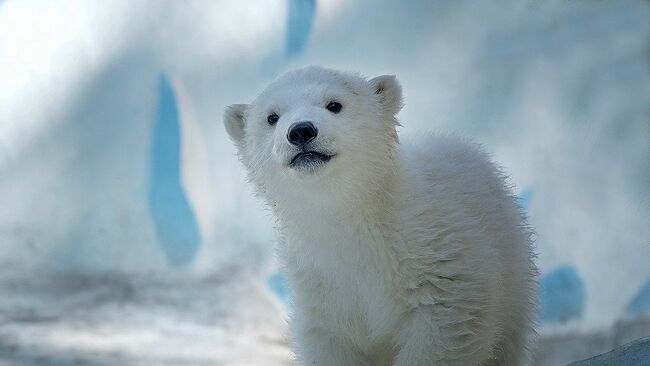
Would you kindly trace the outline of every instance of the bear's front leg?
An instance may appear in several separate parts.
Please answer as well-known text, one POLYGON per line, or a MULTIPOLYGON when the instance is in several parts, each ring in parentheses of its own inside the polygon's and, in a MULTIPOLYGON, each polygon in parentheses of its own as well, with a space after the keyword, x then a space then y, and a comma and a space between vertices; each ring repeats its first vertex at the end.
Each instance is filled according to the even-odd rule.
POLYGON ((397 342, 399 351, 393 365, 397 366, 464 365, 482 365, 487 361, 490 355, 493 335, 488 335, 477 328, 481 322, 472 312, 460 307, 444 305, 421 305, 415 309, 407 316, 399 333, 397 342))
POLYGON ((364 366, 371 366, 371 363, 364 354, 354 347, 340 339, 326 330, 310 328, 297 331, 295 337, 295 350, 299 365, 306 366, 349 366, 353 365, 364 366))
POLYGON ((435 310, 434 306, 422 306, 415 309, 405 320, 399 333, 397 342, 399 350, 394 362, 393 366, 418 366, 447 365, 445 358, 444 351, 445 347, 439 327, 434 320, 434 314, 435 310))

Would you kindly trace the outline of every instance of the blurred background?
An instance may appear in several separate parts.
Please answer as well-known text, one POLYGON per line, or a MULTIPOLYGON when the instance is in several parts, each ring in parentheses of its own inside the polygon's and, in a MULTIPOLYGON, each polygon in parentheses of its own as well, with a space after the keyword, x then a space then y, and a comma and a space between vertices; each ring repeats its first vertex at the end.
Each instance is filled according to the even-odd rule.
POLYGON ((220 120, 226 104, 250 102, 265 85, 285 70, 311 64, 361 72, 368 77, 394 73, 404 86, 405 106, 399 116, 404 140, 422 130, 456 131, 484 145, 508 173, 534 228, 542 286, 537 365, 559 365, 598 354, 650 332, 650 1, 509 1, 475 2, 299 0, 90 1, 0 0, 0 365, 289 365, 290 355, 285 319, 292 306, 273 254, 275 238, 270 213, 254 198, 220 120))

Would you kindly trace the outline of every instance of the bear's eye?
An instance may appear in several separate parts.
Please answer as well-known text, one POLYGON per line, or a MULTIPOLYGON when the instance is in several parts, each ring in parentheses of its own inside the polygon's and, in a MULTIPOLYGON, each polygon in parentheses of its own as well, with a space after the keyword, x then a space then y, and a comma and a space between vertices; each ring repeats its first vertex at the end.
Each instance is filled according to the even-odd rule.
POLYGON ((267 121, 270 125, 274 125, 278 122, 279 118, 279 117, 276 113, 272 113, 267 117, 267 121))
POLYGON ((342 107, 341 103, 335 102, 336 101, 333 101, 329 102, 326 108, 331 112, 337 114, 335 113, 339 113, 341 111, 342 107))

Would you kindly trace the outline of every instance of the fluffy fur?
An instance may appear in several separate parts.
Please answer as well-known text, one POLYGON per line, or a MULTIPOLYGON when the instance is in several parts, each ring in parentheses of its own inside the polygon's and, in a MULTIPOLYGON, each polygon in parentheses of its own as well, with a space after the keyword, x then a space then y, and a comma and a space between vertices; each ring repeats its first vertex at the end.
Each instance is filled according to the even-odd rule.
POLYGON ((295 311, 291 323, 297 360, 304 365, 516 365, 528 363, 533 321, 536 269, 533 263, 531 236, 525 220, 500 171, 476 145, 448 136, 424 136, 416 143, 400 145, 396 131, 396 114, 402 107, 401 87, 394 76, 382 76, 369 80, 359 75, 310 66, 287 73, 269 86, 251 105, 231 105, 225 113, 225 125, 260 196, 269 204, 277 220, 280 237, 279 252, 293 297, 295 311), (287 132, 294 123, 309 120, 318 128, 318 136, 305 148, 288 143, 287 132), (295 167, 289 162, 303 148, 333 156, 331 160, 295 167), (326 108, 331 101, 341 102, 342 110, 335 114, 326 108), (273 126, 267 122, 267 117, 274 112, 281 118, 273 126))

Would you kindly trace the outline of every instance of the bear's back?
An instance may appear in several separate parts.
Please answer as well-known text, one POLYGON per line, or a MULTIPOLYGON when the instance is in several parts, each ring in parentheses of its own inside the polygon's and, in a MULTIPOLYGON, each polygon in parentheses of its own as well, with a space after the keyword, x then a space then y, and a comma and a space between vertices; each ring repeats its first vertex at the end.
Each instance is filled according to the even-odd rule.
POLYGON ((403 188, 399 194, 401 218, 404 232, 418 232, 409 238, 414 241, 423 240, 418 245, 425 245, 431 249, 435 256, 443 256, 447 253, 456 253, 456 249, 463 250, 461 263, 448 262, 452 269, 450 273, 464 273, 480 283, 486 297, 490 321, 484 322, 489 325, 484 334, 501 335, 504 340, 494 339, 504 354, 495 356, 501 359, 515 359, 515 349, 525 349, 528 341, 520 324, 533 324, 530 320, 535 308, 534 301, 536 268, 532 261, 533 255, 530 229, 513 193, 507 178, 478 145, 454 136, 444 135, 428 135, 400 145, 400 157, 404 171, 403 188), (454 238, 447 242, 441 238, 446 238, 448 232, 453 232, 454 238), (519 346, 504 339, 518 339, 519 346), (453 249, 449 246, 463 247, 453 249))

